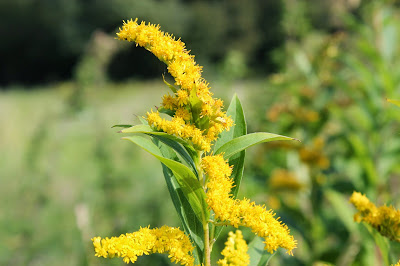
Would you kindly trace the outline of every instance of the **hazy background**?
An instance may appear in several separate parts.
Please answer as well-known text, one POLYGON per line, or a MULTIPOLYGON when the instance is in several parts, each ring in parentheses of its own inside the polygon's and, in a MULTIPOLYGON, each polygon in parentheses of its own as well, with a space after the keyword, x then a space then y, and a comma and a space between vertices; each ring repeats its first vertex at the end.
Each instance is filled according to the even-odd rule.
MULTIPOLYGON (((234 92, 243 102, 250 132, 265 131, 299 138, 301 143, 270 143, 249 149, 240 197, 246 196, 275 210, 292 231, 300 246, 291 258, 281 251, 271 259, 271 265, 319 265, 324 262, 336 265, 382 265, 382 256, 367 228, 353 222, 354 209, 347 201, 353 189, 364 193, 374 202, 399 207, 400 145, 400 109, 386 102, 386 98, 400 99, 400 5, 398 1, 319 0, 232 0, 228 1, 150 0, 79 1, 75 0, 6 0, 0 2, 0 225, 0 265, 124 265, 120 259, 96 259, 90 239, 95 236, 113 236, 138 230, 140 226, 180 226, 161 173, 160 163, 130 143, 122 140, 112 124, 138 124, 138 118, 160 103, 162 95, 168 91, 161 79, 167 68, 147 51, 132 44, 115 40, 115 33, 124 20, 134 18, 161 25, 162 29, 183 40, 200 65, 204 65, 204 76, 210 83, 215 96, 224 98, 227 107, 234 92)), ((137 265, 170 265, 168 256, 155 254, 138 259, 137 265)), ((399 243, 388 242, 391 248, 391 264, 400 258, 399 243)), ((219 252, 229 230, 225 230, 214 252, 214 261, 219 257, 219 252)), ((244 229, 245 239, 251 242, 253 235, 244 229)))

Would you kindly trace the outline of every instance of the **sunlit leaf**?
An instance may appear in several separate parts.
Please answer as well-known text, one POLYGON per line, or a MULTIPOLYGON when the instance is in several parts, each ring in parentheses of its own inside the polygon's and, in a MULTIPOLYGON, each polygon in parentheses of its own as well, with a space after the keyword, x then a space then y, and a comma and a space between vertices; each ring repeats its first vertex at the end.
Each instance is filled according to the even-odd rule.
POLYGON ((197 176, 197 170, 194 163, 192 158, 194 158, 198 155, 194 148, 182 139, 172 135, 162 132, 155 131, 148 125, 137 125, 135 126, 121 130, 120 133, 143 133, 149 135, 158 139, 175 150, 186 162, 190 165, 197 176))
POLYGON ((209 218, 209 214, 206 202, 205 201, 205 193, 195 175, 191 169, 181 163, 164 157, 156 145, 149 139, 143 136, 139 135, 133 135, 135 136, 124 137, 123 139, 129 140, 137 145, 147 151, 159 160, 165 165, 172 171, 184 194, 191 206, 196 215, 200 221, 205 221, 209 218))
POLYGON ((253 133, 241 136, 230 141, 221 146, 214 154, 219 154, 223 153, 224 159, 229 159, 233 155, 247 148, 255 145, 260 143, 281 140, 294 140, 296 139, 284 136, 271 133, 261 132, 253 133))
MULTIPOLYGON (((168 189, 174 206, 176 210, 185 232, 191 239, 195 247, 193 254, 196 260, 196 265, 201 263, 203 261, 202 257, 204 248, 204 244, 203 239, 204 233, 202 224, 199 220, 188 201, 183 192, 173 173, 169 168, 162 164, 163 172, 168 189)), ((178 158, 173 150, 168 146, 161 142, 157 138, 152 141, 157 145, 161 152, 163 156, 169 159, 174 160, 178 160, 178 158)))

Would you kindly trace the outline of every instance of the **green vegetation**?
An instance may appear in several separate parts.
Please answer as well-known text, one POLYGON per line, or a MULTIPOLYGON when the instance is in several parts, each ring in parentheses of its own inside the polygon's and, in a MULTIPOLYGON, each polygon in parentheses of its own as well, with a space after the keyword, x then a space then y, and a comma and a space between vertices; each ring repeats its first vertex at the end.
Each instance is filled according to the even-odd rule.
MULTIPOLYGON (((206 74, 216 95, 228 103, 233 92, 237 93, 242 102, 248 123, 248 132, 271 132, 300 139, 300 143, 272 142, 249 148, 245 163, 246 169, 238 197, 246 196, 273 209, 289 227, 298 244, 293 257, 286 255, 282 249, 270 259, 270 265, 391 265, 400 259, 400 243, 383 237, 367 224, 354 222, 353 216, 357 211, 348 201, 354 190, 365 194, 376 206, 389 205, 400 208, 400 109, 385 99, 400 100, 400 10, 395 1, 361 1, 360 6, 325 10, 325 1, 284 1, 276 6, 276 16, 271 23, 266 16, 232 25, 231 20, 242 21, 255 10, 253 4, 241 9, 241 1, 235 1, 229 12, 214 1, 141 1, 141 6, 126 8, 125 1, 116 1, 116 8, 127 12, 122 15, 116 11, 106 18, 98 16, 92 22, 109 33, 124 19, 137 16, 166 26, 166 30, 181 36, 200 62, 210 63, 211 69, 206 74), (187 5, 193 7, 174 20, 161 11, 179 9, 187 5), (238 41, 224 48, 217 37, 224 34, 238 41), (210 5, 218 26, 207 25, 212 22, 201 14, 210 14, 210 5), (259 36, 277 22, 276 34, 259 36), (203 28, 192 22, 197 20, 203 21, 203 28), (160 3, 163 8, 151 9, 160 3), (226 18, 231 12, 237 16, 226 18), (274 70, 275 74, 263 75, 274 70)), ((91 238, 97 235, 110 236, 138 230, 140 226, 181 226, 162 176, 159 162, 139 148, 120 140, 121 134, 110 126, 117 124, 140 124, 139 119, 151 106, 160 105, 159 100, 166 90, 161 78, 164 68, 152 61, 147 65, 136 63, 123 64, 125 55, 133 53, 125 47, 117 47, 103 58, 103 50, 83 53, 85 44, 96 25, 64 32, 64 41, 71 35, 77 39, 62 46, 69 63, 72 81, 53 85, 30 87, 8 86, 0 95, 0 265, 123 265, 122 261, 95 258, 91 238), (123 83, 109 83, 109 76, 127 76, 126 69, 153 73, 160 78, 150 82, 134 81, 123 83), (73 72, 70 59, 81 57, 73 72)), ((7 52, 8 72, 2 72, 2 80, 17 80, 18 67, 14 53, 7 52)), ((135 265, 171 265, 166 255, 142 256, 135 265)), ((87 14, 88 9, 71 7, 68 1, 56 1, 72 8, 59 8, 72 21, 87 14)), ((54 25, 56 18, 44 16, 41 20, 28 25, 31 33, 37 25, 54 25)), ((42 67, 28 60, 26 67, 18 74, 27 76, 23 82, 30 82, 29 66, 42 67)), ((14 35, 2 43, 4 52, 12 48, 19 35, 14 35)), ((23 14, 29 14, 31 1, 20 1, 24 10, 23 14)), ((249 230, 242 228, 245 241, 249 242, 254 238, 249 230)), ((12 24, 18 17, 2 16, 12 24)), ((220 258, 219 252, 213 252, 212 262, 220 258)), ((220 239, 226 239, 229 230, 223 230, 220 239)), ((216 243, 214 249, 223 250, 222 243, 216 243)), ((34 44, 32 51, 47 46, 34 44)), ((136 55, 135 60, 143 59, 144 55, 136 55)), ((48 49, 50 59, 55 50, 48 49)), ((35 8, 46 10, 44 4, 35 8)), ((97 42, 93 36, 91 46, 97 42)), ((96 17, 96 9, 90 15, 96 17)), ((154 59, 149 55, 145 61, 154 59)))

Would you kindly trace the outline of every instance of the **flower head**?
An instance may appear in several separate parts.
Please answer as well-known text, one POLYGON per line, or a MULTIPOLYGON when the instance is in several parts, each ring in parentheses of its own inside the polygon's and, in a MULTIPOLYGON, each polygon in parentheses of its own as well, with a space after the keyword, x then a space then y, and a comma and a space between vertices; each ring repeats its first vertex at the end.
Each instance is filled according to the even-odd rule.
POLYGON ((229 237, 225 243, 225 247, 221 253, 225 258, 218 261, 218 265, 227 266, 244 266, 249 265, 250 261, 250 257, 247 253, 248 249, 246 242, 243 238, 242 232, 237 229, 235 233, 229 231, 229 237))
POLYGON ((265 206, 257 205, 248 199, 240 200, 232 198, 231 191, 233 186, 233 182, 230 177, 232 170, 228 163, 224 160, 222 155, 217 155, 213 156, 207 156, 202 159, 202 167, 208 179, 207 186, 207 200, 208 205, 214 212, 216 219, 223 222, 227 222, 235 227, 244 226, 251 228, 254 233, 264 238, 265 248, 271 253, 281 247, 285 248, 290 255, 292 251, 296 246, 296 242, 290 234, 290 231, 286 225, 274 217, 275 215, 272 210, 267 210, 265 206))
POLYGON ((173 134, 177 136, 192 142, 196 149, 203 150, 209 153, 212 143, 223 130, 229 130, 233 124, 233 120, 222 111, 223 104, 222 100, 212 98, 212 94, 209 90, 208 83, 201 77, 202 67, 196 64, 194 57, 186 50, 185 45, 181 40, 177 40, 172 36, 161 31, 158 25, 147 24, 142 21, 139 25, 136 19, 125 22, 122 28, 117 34, 119 39, 136 42, 136 44, 145 48, 151 52, 162 61, 167 64, 168 71, 175 78, 175 85, 181 86, 179 90, 174 90, 174 95, 165 95, 162 100, 162 107, 172 111, 174 118, 180 117, 184 120, 183 124, 179 126, 179 130, 166 120, 160 118, 156 118, 154 113, 148 114, 147 119, 150 125, 169 134, 173 134), (161 120, 165 127, 160 127, 161 120), (175 134, 182 132, 182 134, 175 134))
POLYGON ((121 257, 125 263, 135 262, 139 256, 152 254, 155 253, 168 253, 171 261, 187 266, 194 265, 194 259, 192 255, 193 247, 188 237, 178 228, 163 226, 164 227, 151 229, 149 227, 141 228, 138 232, 123 234, 118 237, 106 238, 95 237, 92 239, 95 250, 96 256, 107 258, 121 257))
POLYGON ((394 241, 400 242, 400 210, 396 210, 393 206, 385 206, 377 207, 364 195, 358 192, 354 192, 350 198, 350 202, 356 207, 359 212, 354 215, 354 220, 358 222, 362 221, 368 223, 373 227, 382 235, 394 241))

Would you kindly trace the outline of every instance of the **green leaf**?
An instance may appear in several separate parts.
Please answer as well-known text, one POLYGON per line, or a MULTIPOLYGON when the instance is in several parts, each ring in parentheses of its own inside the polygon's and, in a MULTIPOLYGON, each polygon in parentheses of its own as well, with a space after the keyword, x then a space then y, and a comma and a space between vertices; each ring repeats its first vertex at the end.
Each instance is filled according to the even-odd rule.
POLYGON ((166 109, 162 107, 160 107, 159 109, 158 107, 158 112, 161 113, 167 114, 168 115, 172 117, 175 115, 175 111, 174 111, 167 109, 166 109))
POLYGON ((257 144, 265 142, 269 142, 279 140, 296 140, 296 139, 284 136, 271 133, 261 132, 253 133, 238 137, 226 143, 219 148, 214 154, 219 154, 223 153, 224 159, 229 159, 233 155, 247 148, 257 144))
POLYGON ((357 226, 355 222, 354 221, 353 216, 354 212, 350 206, 349 201, 348 199, 345 199, 343 195, 333 190, 328 189, 324 193, 327 199, 328 199, 339 218, 340 218, 348 231, 353 234, 358 234, 357 226))
MULTIPOLYGON (((245 118, 242 106, 240 101, 236 94, 232 98, 232 99, 227 111, 227 115, 233 118, 234 124, 229 131, 224 131, 222 132, 214 145, 214 150, 216 150, 225 144, 233 139, 247 134, 247 128, 245 118)), ((245 155, 245 149, 229 158, 229 164, 233 166, 231 177, 233 179, 234 185, 232 192, 232 196, 236 197, 240 187, 241 181, 243 175, 245 155)), ((217 239, 222 231, 225 227, 219 226, 215 228, 214 238, 217 239)))
POLYGON ((114 125, 110 128, 117 128, 115 127, 122 128, 127 128, 132 127, 132 125, 124 124, 117 124, 119 125, 114 125))
POLYGON ((198 176, 197 170, 194 163, 192 158, 197 158, 197 153, 191 145, 186 142, 182 139, 172 135, 166 134, 168 133, 155 131, 149 126, 147 125, 139 125, 118 131, 121 133, 143 133, 149 135, 158 139, 172 148, 189 164, 198 176))
POLYGON ((198 174, 197 169, 193 160, 194 156, 197 156, 197 154, 192 154, 190 155, 187 150, 182 147, 179 143, 168 137, 171 136, 167 134, 167 135, 147 134, 150 135, 154 138, 159 140, 173 149, 190 165, 196 176, 198 178, 198 174))
POLYGON ((170 84, 165 80, 165 76, 163 74, 163 82, 170 88, 172 92, 176 93, 177 91, 177 90, 174 86, 170 84))
POLYGON ((147 125, 138 125, 128 128, 119 131, 119 133, 146 133, 144 134, 163 136, 170 139, 175 141, 181 144, 187 149, 189 153, 196 153, 195 149, 185 141, 182 139, 173 135, 168 134, 164 132, 161 132, 153 130, 150 126, 146 124, 147 125))
POLYGON ((147 151, 159 160, 172 171, 184 194, 191 206, 196 215, 200 221, 204 222, 208 220, 209 216, 208 208, 205 199, 205 193, 195 175, 188 167, 181 163, 164 157, 157 146, 149 139, 143 136, 139 135, 130 136, 122 138, 130 141, 147 151))
MULTIPOLYGON (((197 217, 190 204, 184 194, 172 171, 162 163, 163 172, 166 183, 173 203, 182 224, 182 226, 185 232, 190 238, 192 242, 195 246, 195 249, 193 254, 196 260, 196 265, 200 264, 203 260, 202 257, 204 248, 204 244, 203 239, 204 233, 202 224, 197 217)), ((164 157, 174 160, 178 160, 176 153, 169 147, 157 139, 154 139, 153 142, 157 145, 164 157)))
POLYGON ((195 245, 195 251, 194 255, 197 260, 196 265, 198 265, 203 261, 202 257, 204 248, 204 243, 203 239, 204 235, 203 227, 201 222, 196 215, 187 199, 184 194, 172 171, 162 163, 163 172, 172 201, 182 224, 184 230, 186 234, 190 237, 192 241, 195 245))
POLYGON ((137 116, 140 121, 141 121, 143 125, 148 125, 148 124, 147 120, 143 117, 141 116, 137 116))
POLYGON ((124 129, 123 129, 118 133, 139 133, 156 132, 148 125, 143 124, 134 126, 124 129))
POLYGON ((249 266, 263 266, 268 265, 269 260, 277 253, 275 252, 271 254, 266 250, 264 250, 265 243, 264 245, 263 241, 263 238, 256 236, 250 243, 248 253, 250 257, 250 262, 249 266))
POLYGON ((392 265, 390 263, 390 257, 389 250, 390 252, 390 247, 388 239, 382 236, 378 231, 373 228, 369 224, 363 223, 367 228, 370 233, 373 237, 375 242, 379 248, 381 252, 381 255, 386 266, 392 265))

